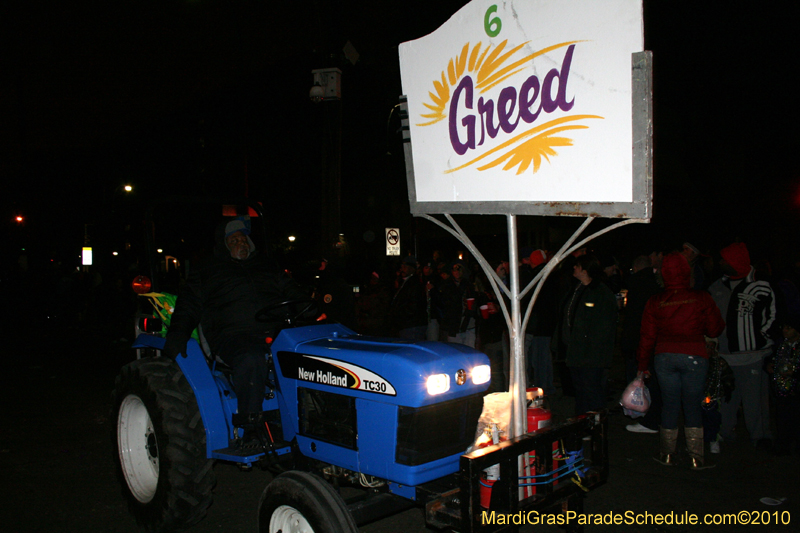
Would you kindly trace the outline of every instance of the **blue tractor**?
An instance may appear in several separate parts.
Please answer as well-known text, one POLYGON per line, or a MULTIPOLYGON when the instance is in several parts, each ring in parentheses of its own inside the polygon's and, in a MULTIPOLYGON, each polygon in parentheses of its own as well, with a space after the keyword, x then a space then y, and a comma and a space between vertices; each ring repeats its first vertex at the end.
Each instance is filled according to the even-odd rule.
POLYGON ((498 529, 480 518, 483 511, 512 512, 534 507, 579 506, 584 490, 604 483, 607 474, 606 413, 599 413, 464 454, 474 440, 491 374, 487 355, 462 345, 361 336, 339 324, 298 325, 292 317, 270 345, 267 356, 270 372, 262 419, 268 438, 263 449, 243 449, 234 445, 239 431, 233 422, 237 407, 230 370, 204 349, 202 335, 189 343, 187 356, 173 360, 159 355, 165 341, 160 321, 150 316, 138 318, 139 333, 134 345, 140 357, 121 369, 113 395, 118 465, 126 500, 139 525, 146 531, 170 531, 187 528, 202 519, 212 502, 215 462, 271 469, 276 475, 263 492, 258 512, 260 532, 355 533, 358 525, 413 505, 424 507, 428 525, 471 532, 498 529), (360 487, 364 495, 346 502, 340 494, 340 486, 360 487), (487 487, 484 470, 499 464, 500 480, 487 487), (521 479, 516 472, 522 456, 536 473, 521 479), (523 486, 538 485, 521 498, 523 486))

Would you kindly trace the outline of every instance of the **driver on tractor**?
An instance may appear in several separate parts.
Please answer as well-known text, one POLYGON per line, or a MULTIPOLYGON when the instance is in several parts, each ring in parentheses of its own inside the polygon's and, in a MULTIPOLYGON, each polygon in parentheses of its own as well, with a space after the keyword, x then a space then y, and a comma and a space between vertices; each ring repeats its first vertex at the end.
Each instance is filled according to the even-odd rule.
POLYGON ((214 257, 190 272, 185 286, 180 292, 167 334, 164 355, 173 358, 186 355, 187 344, 193 330, 200 324, 212 353, 233 369, 232 386, 238 401, 238 411, 233 420, 234 425, 244 429, 244 435, 237 445, 248 448, 257 447, 265 443, 261 430, 264 426, 261 414, 269 372, 266 337, 273 337, 282 323, 278 316, 271 322, 256 320, 256 313, 263 308, 289 300, 305 300, 309 297, 296 282, 280 271, 263 254, 259 254, 250 236, 249 226, 238 219, 217 227, 214 257))

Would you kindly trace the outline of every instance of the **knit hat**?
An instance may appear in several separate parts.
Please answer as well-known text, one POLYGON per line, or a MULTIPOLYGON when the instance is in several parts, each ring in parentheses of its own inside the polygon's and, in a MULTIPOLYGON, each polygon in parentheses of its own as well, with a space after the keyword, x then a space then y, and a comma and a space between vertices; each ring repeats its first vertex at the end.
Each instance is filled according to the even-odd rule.
POLYGON ((546 251, 541 249, 538 249, 533 251, 530 255, 530 266, 534 268, 542 264, 547 262, 548 258, 546 251))
POLYGON ((721 257, 737 272, 736 276, 729 276, 733 279, 741 279, 747 276, 751 269, 749 253, 745 244, 740 242, 737 242, 730 245, 720 251, 721 257))
POLYGON ((250 235, 250 228, 246 225, 244 221, 238 219, 228 222, 225 227, 225 236, 226 238, 238 231, 241 231, 245 235, 250 235))
MULTIPOLYGON (((249 224, 240 219, 236 219, 229 222, 225 225, 225 239, 233 234, 237 232, 242 232, 246 237, 251 254, 255 249, 255 245, 249 235, 251 233, 249 224)), ((227 242, 225 242, 226 248, 230 249, 227 242)))

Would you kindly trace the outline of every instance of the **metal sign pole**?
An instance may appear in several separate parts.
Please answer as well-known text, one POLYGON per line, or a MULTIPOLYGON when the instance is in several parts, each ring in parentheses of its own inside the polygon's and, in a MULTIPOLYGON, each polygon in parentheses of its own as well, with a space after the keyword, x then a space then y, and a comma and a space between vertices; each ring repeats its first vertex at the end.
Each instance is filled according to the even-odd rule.
POLYGON ((524 428, 525 414, 525 390, 526 386, 525 357, 523 346, 524 335, 521 329, 521 319, 519 293, 519 277, 517 239, 517 223, 515 215, 507 215, 510 273, 510 286, 511 322, 509 330, 510 338, 509 391, 511 395, 511 425, 509 438, 523 435, 528 431, 524 428))

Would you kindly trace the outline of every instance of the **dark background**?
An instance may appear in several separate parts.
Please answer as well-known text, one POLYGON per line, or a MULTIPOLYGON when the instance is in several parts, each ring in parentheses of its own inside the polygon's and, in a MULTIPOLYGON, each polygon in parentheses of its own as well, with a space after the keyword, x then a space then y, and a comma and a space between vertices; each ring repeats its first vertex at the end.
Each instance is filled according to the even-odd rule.
MULTIPOLYGON (((30 269, 47 262, 77 267, 80 248, 88 236, 98 262, 136 262, 143 202, 164 195, 248 196, 265 204, 272 238, 283 244, 290 233, 298 236, 295 252, 302 259, 318 257, 327 249, 319 242, 324 105, 308 101, 312 69, 334 66, 343 70, 341 112, 341 232, 347 236, 351 262, 360 262, 367 271, 383 259, 383 227, 401 227, 405 252, 427 256, 435 247, 453 251, 461 245, 428 222, 409 216, 398 116, 393 110, 401 93, 397 44, 433 32, 466 2, 303 0, 293 2, 178 0, 104 2, 89 0, 76 3, 32 1, 4 7, 0 88, 0 177, 4 270, 13 270, 24 250, 30 269), (112 259, 109 251, 124 242, 134 242, 131 254, 112 259), (348 40, 360 55, 355 65, 341 52, 348 40), (121 190, 125 183, 135 187, 130 195, 121 190)), ((794 157, 798 140, 792 39, 797 8, 780 2, 658 2, 645 0, 645 47, 654 52, 655 156, 654 215, 651 225, 617 230, 595 244, 623 257, 691 241, 710 252, 738 238, 747 242, 756 258, 777 257, 794 248, 798 206, 798 178, 794 157)), ((555 248, 581 220, 521 217, 520 244, 555 248)), ((471 216, 462 222, 491 260, 507 255, 504 218, 471 216)))
MULTIPOLYGON (((405 252, 417 252, 422 258, 438 247, 451 253, 461 245, 428 222, 410 217, 397 116, 391 113, 401 91, 397 44, 432 32, 464 3, 453 1, 296 0, 292 2, 172 0, 54 2, 30 0, 0 6, 0 289, 3 295, 4 368, 0 380, 0 491, 2 524, 15 531, 135 531, 114 473, 110 395, 117 370, 132 359, 129 281, 141 266, 142 207, 146 200, 173 194, 231 196, 247 194, 268 207, 271 234, 277 243, 297 234, 296 262, 319 256, 323 108, 308 101, 312 69, 335 66, 342 70, 341 135, 342 229, 350 244, 351 282, 358 282, 384 259, 382 232, 385 227, 401 227, 405 252), (96 271, 103 278, 58 276, 75 272, 86 236, 95 250, 96 271), (361 55, 354 65, 340 53, 348 39, 361 55), (109 255, 124 242, 133 243, 129 254, 109 255), (128 182, 135 188, 129 196, 121 188, 128 182)), ((787 2, 644 2, 646 48, 654 52, 655 157, 654 216, 651 224, 621 228, 594 242, 596 247, 624 258, 689 241, 711 251, 738 238, 746 241, 759 265, 768 259, 777 266, 797 249, 798 206, 796 65, 794 46, 798 8, 787 2)), ((617 415, 611 423, 611 480, 586 499, 588 512, 725 512, 773 510, 758 503, 762 496, 791 498, 779 511, 797 512, 797 457, 781 459, 750 448, 746 435, 722 452, 719 468, 701 473, 663 468, 650 459, 658 436, 627 433, 628 420, 617 415)), ((196 531, 236 531, 253 529, 258 497, 269 479, 263 471, 244 475, 229 465, 217 465, 216 503, 196 531)), ((520 217, 520 245, 555 246, 581 220, 520 217)), ((458 217, 490 260, 507 254, 503 217, 458 217)), ((364 531, 422 531, 421 515, 417 509, 373 525, 364 531)), ((624 385, 622 360, 616 361, 617 395, 624 385)), ((651 526, 639 530, 657 532, 689 529, 651 526)), ((175 212, 175 220, 192 223, 191 215, 175 212)), ((763 526, 740 530, 790 531, 763 526)), ((605 526, 592 531, 618 531, 618 526, 605 526)), ((717 525, 697 531, 722 531, 717 525)))

